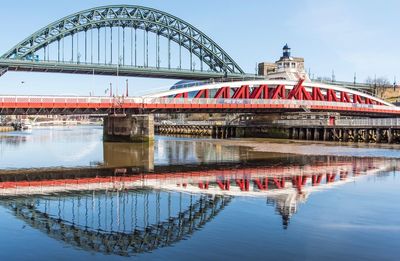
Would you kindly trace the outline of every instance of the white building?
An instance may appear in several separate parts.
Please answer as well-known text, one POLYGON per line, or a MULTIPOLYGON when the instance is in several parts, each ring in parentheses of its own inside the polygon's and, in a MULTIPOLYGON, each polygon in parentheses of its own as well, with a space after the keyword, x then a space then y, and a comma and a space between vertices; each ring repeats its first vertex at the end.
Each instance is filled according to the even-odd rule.
POLYGON ((305 70, 304 65, 304 58, 298 57, 291 57, 291 48, 286 44, 283 48, 283 53, 279 60, 274 63, 263 62, 258 64, 258 74, 266 77, 266 79, 273 80, 289 80, 296 81, 303 77, 306 81, 310 81, 309 77, 305 70))

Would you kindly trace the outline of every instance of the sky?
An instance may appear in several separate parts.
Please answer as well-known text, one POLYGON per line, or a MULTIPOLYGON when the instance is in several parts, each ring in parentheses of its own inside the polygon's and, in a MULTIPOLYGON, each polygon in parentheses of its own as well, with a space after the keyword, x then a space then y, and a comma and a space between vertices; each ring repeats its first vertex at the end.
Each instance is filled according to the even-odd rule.
MULTIPOLYGON (((292 49, 292 56, 305 57, 305 67, 315 76, 331 76, 333 70, 336 80, 352 81, 356 72, 358 82, 364 82, 368 76, 387 77, 392 83, 395 76, 400 83, 400 50, 397 46, 400 41, 400 0, 289 0, 283 1, 261 0, 204 0, 200 1, 182 0, 127 0, 123 1, 101 0, 84 1, 80 0, 20 0, 1 3, 0 12, 1 35, 0 48, 0 56, 26 37, 43 27, 63 17, 88 8, 113 4, 127 4, 147 6, 164 11, 185 20, 199 29, 221 46, 247 73, 254 73, 257 62, 276 61, 281 55, 283 45, 287 42, 292 49)), ((0 78, 0 95, 22 94, 27 95, 89 95, 90 91, 96 95, 103 95, 110 82, 116 84, 116 77, 42 73, 8 72, 0 78)), ((129 78, 130 95, 139 95, 150 90, 155 90, 172 85, 176 80, 137 78, 129 78)), ((119 77, 119 87, 127 78, 119 77)))

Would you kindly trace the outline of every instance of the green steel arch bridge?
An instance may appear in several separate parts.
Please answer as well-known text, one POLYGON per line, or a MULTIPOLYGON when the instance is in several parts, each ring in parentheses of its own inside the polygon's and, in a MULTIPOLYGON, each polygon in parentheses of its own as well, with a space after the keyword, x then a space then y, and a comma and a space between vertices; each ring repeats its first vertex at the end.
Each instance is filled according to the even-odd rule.
POLYGON ((0 57, 0 76, 9 71, 53 72, 58 73, 113 75, 202 80, 212 78, 230 77, 235 78, 250 78, 240 67, 220 46, 204 33, 189 23, 173 15, 151 8, 133 5, 113 5, 89 9, 67 16, 44 27, 23 40, 0 57))

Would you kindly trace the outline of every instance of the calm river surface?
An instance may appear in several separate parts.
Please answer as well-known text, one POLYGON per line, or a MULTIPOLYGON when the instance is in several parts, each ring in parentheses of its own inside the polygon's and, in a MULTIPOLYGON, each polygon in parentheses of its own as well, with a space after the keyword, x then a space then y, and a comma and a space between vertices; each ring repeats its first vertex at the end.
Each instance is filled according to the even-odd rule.
POLYGON ((343 146, 334 144, 257 140, 240 140, 224 141, 171 137, 156 137, 154 144, 102 144, 102 127, 56 127, 34 129, 30 132, 0 133, 0 260, 256 260, 400 260, 400 146, 343 146))

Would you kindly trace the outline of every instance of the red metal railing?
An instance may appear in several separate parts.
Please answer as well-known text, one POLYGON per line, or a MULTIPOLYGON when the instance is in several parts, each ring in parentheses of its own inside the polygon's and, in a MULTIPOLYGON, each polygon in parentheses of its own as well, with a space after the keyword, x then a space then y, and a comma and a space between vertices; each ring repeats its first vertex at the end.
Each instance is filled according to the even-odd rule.
POLYGON ((302 109, 334 111, 354 111, 376 113, 400 114, 400 107, 392 106, 369 104, 352 103, 329 101, 315 101, 287 99, 228 99, 222 98, 218 99, 210 98, 153 98, 131 97, 82 97, 42 96, 0 96, 0 109, 7 109, 25 108, 48 109, 64 108, 68 109, 83 108, 89 109, 112 108, 123 108, 127 109, 131 108, 154 109, 237 109, 302 109))

